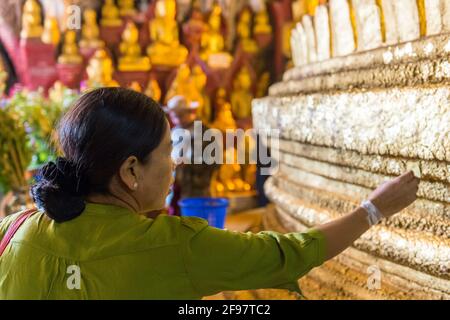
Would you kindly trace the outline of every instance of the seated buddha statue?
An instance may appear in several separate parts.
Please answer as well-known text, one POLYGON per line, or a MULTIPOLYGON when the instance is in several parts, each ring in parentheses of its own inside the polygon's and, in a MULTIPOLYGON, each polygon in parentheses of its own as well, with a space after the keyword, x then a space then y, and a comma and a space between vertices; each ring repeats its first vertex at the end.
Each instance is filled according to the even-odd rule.
POLYGON ((224 50, 225 46, 224 38, 221 32, 222 18, 221 12, 222 12, 221 8, 216 2, 214 5, 208 21, 209 31, 202 33, 201 44, 201 48, 202 48, 200 56, 202 60, 206 61, 210 67, 215 68, 227 68, 231 65, 232 59, 231 55, 224 50))
MULTIPOLYGON (((242 166, 237 161, 237 152, 236 147, 232 146, 224 150, 224 161, 213 178, 211 184, 211 193, 215 196, 225 196, 230 193, 246 191, 251 189, 251 186, 244 181, 242 166), (231 163, 227 162, 227 158, 234 161, 231 163)), ((210 127, 224 132, 237 129, 237 126, 232 114, 230 104, 227 100, 227 94, 225 88, 219 88, 216 95, 215 107, 217 114, 214 121, 211 123, 210 127)))
POLYGON ((49 44, 57 45, 59 44, 61 35, 60 36, 60 31, 57 18, 55 17, 50 17, 52 16, 45 18, 44 26, 44 30, 42 34, 41 39, 44 43, 49 44))
POLYGON ((159 65, 172 67, 180 65, 186 61, 188 55, 188 51, 184 46, 180 44, 179 39, 178 25, 175 18, 176 14, 176 4, 175 0, 158 0, 156 3, 155 18, 149 23, 150 32, 150 36, 152 43, 147 49, 147 53, 153 65, 159 65))
POLYGON ((58 59, 58 63, 65 64, 81 64, 83 60, 81 55, 79 54, 79 50, 76 41, 76 32, 73 30, 67 30, 64 36, 64 42, 62 48, 62 52, 58 59))
POLYGON ((41 8, 39 4, 36 0, 27 0, 24 5, 23 9, 22 18, 22 29, 20 35, 22 39, 34 38, 38 38, 42 36, 43 31, 41 15, 41 8))
POLYGON ((113 79, 114 67, 113 62, 104 49, 98 49, 90 60, 88 65, 86 69, 88 75, 87 88, 108 87, 115 87, 119 86, 117 82, 113 79))
POLYGON ((251 36, 252 13, 249 8, 244 8, 240 15, 237 27, 237 32, 238 40, 244 52, 251 53, 255 53, 259 50, 256 42, 251 36))
POLYGON ((127 24, 122 34, 122 40, 119 46, 120 55, 118 67, 119 71, 149 71, 151 67, 150 64, 150 59, 146 56, 142 56, 141 48, 138 41, 139 39, 139 32, 135 24, 131 21, 127 23, 127 24))
POLYGON ((224 132, 228 129, 236 129, 237 127, 235 120, 232 113, 230 104, 227 100, 227 91, 223 88, 219 88, 216 95, 215 103, 216 115, 214 120, 211 125, 212 128, 215 128, 224 132))
POLYGON ((233 89, 230 100, 233 114, 237 119, 243 119, 251 117, 251 103, 253 99, 253 95, 251 92, 252 80, 248 68, 244 66, 237 75, 233 85, 233 89))
POLYGON ((269 17, 266 6, 267 5, 263 4, 261 10, 256 13, 255 18, 255 23, 253 28, 253 32, 255 35, 258 34, 271 34, 272 32, 272 27, 269 22, 269 17))
POLYGON ((135 4, 134 0, 118 0, 120 17, 121 15, 122 17, 127 16, 131 16, 135 14, 136 13, 135 4))
POLYGON ((102 17, 100 22, 102 26, 109 27, 117 27, 122 25, 122 20, 120 19, 120 15, 118 7, 115 5, 114 0, 106 0, 104 4, 101 9, 102 17))
POLYGON ((157 80, 153 77, 151 77, 148 83, 144 93, 155 101, 159 103, 161 102, 161 100, 162 92, 157 80))
POLYGON ((81 30, 82 38, 80 42, 80 47, 85 48, 94 49, 103 48, 105 44, 99 37, 99 29, 96 18, 97 16, 96 11, 92 9, 86 9, 83 13, 84 23, 81 30))
POLYGON ((212 115, 211 104, 209 97, 205 91, 207 82, 207 76, 199 65, 195 65, 192 69, 192 74, 191 78, 196 89, 194 93, 198 96, 193 98, 198 104, 197 113, 198 117, 204 124, 208 124, 211 120, 212 115))
POLYGON ((178 95, 182 96, 186 99, 188 104, 196 100, 192 98, 196 96, 195 92, 196 89, 192 81, 191 76, 191 72, 189 66, 186 64, 182 64, 178 69, 177 74, 175 78, 171 84, 165 98, 166 103, 173 97, 178 95))
POLYGON ((140 93, 142 92, 142 88, 138 81, 132 81, 128 88, 135 91, 140 93))
POLYGON ((192 13, 187 22, 183 24, 183 35, 186 43, 190 50, 199 50, 201 42, 202 34, 208 30, 208 26, 204 19, 201 9, 199 1, 194 1, 192 5, 192 13))

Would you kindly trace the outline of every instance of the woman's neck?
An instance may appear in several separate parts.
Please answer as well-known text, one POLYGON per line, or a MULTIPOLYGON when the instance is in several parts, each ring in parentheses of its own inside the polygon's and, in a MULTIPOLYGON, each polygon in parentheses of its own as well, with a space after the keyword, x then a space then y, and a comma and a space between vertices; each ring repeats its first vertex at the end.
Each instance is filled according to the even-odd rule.
POLYGON ((131 202, 126 200, 110 194, 106 195, 102 194, 92 194, 87 197, 87 202, 89 202, 99 204, 104 204, 113 205, 125 208, 130 210, 133 212, 138 213, 139 211, 138 207, 131 202))

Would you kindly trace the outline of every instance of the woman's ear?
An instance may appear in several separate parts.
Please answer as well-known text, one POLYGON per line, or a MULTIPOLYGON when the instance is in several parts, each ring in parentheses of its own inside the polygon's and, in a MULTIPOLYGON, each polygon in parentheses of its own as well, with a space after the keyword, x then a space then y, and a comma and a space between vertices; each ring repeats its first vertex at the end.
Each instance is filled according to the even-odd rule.
POLYGON ((139 167, 138 165, 139 163, 138 159, 134 156, 130 156, 123 162, 119 170, 119 177, 122 182, 126 185, 128 189, 133 191, 137 190, 138 187, 139 167))

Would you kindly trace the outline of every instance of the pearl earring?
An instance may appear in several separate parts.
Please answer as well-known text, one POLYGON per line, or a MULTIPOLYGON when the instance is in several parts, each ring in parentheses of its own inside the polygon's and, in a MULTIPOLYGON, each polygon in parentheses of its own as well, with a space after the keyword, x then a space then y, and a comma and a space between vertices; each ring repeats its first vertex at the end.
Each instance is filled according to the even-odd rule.
POLYGON ((137 189, 138 185, 138 184, 136 181, 133 185, 133 188, 136 189, 137 189))

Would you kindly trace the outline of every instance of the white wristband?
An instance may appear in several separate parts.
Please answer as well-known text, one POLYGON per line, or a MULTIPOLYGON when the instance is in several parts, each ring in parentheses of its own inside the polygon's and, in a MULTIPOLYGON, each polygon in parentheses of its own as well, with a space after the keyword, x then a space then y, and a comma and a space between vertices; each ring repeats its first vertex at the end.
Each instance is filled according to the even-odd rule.
POLYGON ((365 209, 368 215, 367 214, 367 219, 370 226, 376 225, 377 224, 384 218, 383 216, 376 206, 369 200, 366 200, 361 203, 361 207, 365 209))

